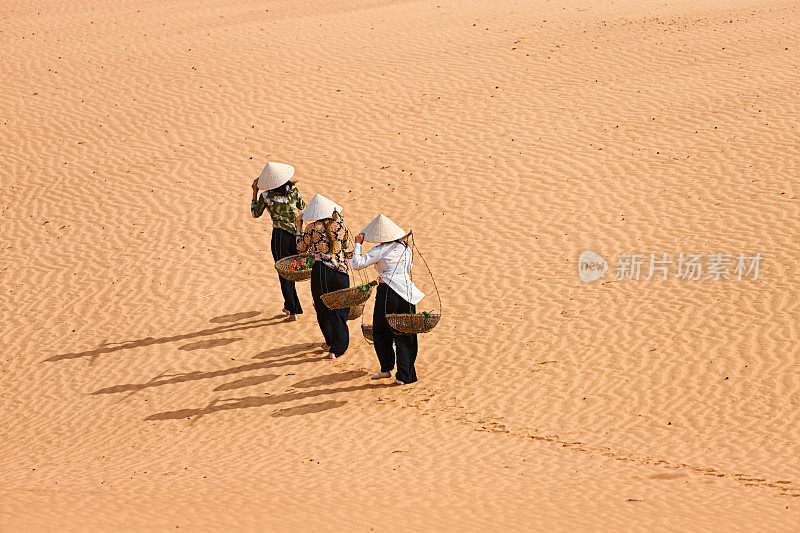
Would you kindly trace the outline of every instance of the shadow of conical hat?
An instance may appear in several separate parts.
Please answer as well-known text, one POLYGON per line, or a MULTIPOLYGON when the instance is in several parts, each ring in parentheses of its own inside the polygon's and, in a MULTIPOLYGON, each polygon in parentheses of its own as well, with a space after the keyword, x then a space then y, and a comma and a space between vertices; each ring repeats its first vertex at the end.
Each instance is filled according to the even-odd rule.
POLYGON ((385 243, 401 239, 408 234, 403 229, 383 214, 379 214, 376 218, 371 221, 362 231, 365 241, 376 243, 385 243))
POLYGON ((269 190, 283 185, 289 181, 294 174, 294 167, 290 165, 281 163, 268 162, 265 166, 258 178, 258 187, 262 190, 269 190))
POLYGON ((329 199, 319 194, 316 194, 303 211, 303 220, 312 222, 318 220, 331 217, 335 211, 340 212, 342 211, 342 207, 329 199))

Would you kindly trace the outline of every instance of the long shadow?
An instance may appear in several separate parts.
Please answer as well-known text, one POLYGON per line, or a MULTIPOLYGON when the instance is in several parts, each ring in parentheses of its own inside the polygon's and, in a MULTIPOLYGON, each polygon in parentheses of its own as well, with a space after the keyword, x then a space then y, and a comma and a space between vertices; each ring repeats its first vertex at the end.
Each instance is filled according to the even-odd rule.
POLYGON ((252 359, 269 359, 274 357, 287 355, 287 350, 291 351, 302 346, 308 347, 306 351, 318 350, 322 352, 319 343, 305 343, 303 344, 298 344, 290 346, 283 346, 263 351, 252 356, 252 359))
POLYGON ((286 408, 275 411, 270 415, 273 417, 287 417, 311 414, 341 407, 347 403, 347 400, 339 401, 330 400, 322 402, 305 404, 286 408))
POLYGON ((176 349, 183 351, 192 351, 202 349, 207 349, 224 346, 242 340, 242 337, 234 337, 232 338, 223 338, 209 339, 195 342, 180 346, 176 349))
POLYGON ((225 391, 256 386, 279 378, 280 376, 276 374, 268 374, 262 375, 250 376, 242 378, 220 385, 213 389, 213 391, 225 391))
POLYGON ((282 348, 284 357, 268 361, 264 361, 246 364, 213 371, 197 371, 172 375, 162 374, 144 383, 123 384, 105 388, 89 393, 93 395, 112 394, 126 392, 137 392, 144 389, 166 385, 208 379, 256 370, 298 365, 308 362, 319 361, 325 359, 324 355, 301 358, 309 355, 315 344, 303 343, 282 348))
POLYGON ((331 385, 353 380, 362 377, 366 376, 369 372, 357 370, 349 371, 318 376, 306 379, 298 382, 292 385, 292 388, 310 388, 325 385, 331 385))
POLYGON ((253 396, 238 398, 216 399, 203 408, 183 409, 158 413, 146 417, 144 421, 177 420, 202 416, 218 412, 251 408, 273 405, 309 398, 333 394, 384 388, 391 386, 390 384, 380 384, 368 383, 362 385, 288 393, 271 396, 253 396))
POLYGON ((230 324, 183 334, 157 338, 151 337, 116 343, 108 343, 92 350, 54 355, 44 360, 44 362, 50 362, 87 357, 96 357, 100 355, 130 349, 185 340, 222 333, 228 333, 253 329, 280 323, 284 316, 280 315, 274 317, 230 324))
POLYGON ((236 322, 240 320, 244 320, 258 315, 261 313, 258 311, 251 311, 245 312, 234 313, 218 316, 213 318, 208 321, 214 323, 221 323, 236 322))

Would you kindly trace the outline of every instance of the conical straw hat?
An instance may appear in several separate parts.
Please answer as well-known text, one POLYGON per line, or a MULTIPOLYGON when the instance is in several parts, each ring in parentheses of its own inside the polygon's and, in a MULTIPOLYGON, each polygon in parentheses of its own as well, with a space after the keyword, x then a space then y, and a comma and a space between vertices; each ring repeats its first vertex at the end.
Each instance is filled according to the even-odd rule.
POLYGON ((294 167, 290 165, 281 163, 268 162, 265 166, 258 178, 258 187, 262 190, 269 190, 283 185, 289 181, 294 174, 294 167))
POLYGON ((334 211, 338 212, 342 212, 342 207, 329 199, 319 194, 316 194, 303 211, 303 220, 312 222, 318 220, 331 217, 334 211))
POLYGON ((376 243, 384 243, 394 241, 402 238, 407 235, 405 231, 383 214, 379 214, 376 218, 371 221, 362 231, 365 241, 376 243))

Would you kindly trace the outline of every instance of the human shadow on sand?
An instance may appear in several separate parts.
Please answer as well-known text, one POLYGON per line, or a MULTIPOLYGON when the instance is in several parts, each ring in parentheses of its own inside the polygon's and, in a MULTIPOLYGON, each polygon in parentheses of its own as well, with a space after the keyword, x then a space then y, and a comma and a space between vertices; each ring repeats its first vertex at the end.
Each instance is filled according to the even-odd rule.
MULTIPOLYGON (((198 371, 176 374, 161 374, 144 383, 121 384, 97 390, 91 393, 92 395, 111 394, 126 392, 136 392, 148 388, 213 378, 257 370, 297 365, 309 362, 319 361, 325 359, 324 354, 314 355, 310 353, 316 345, 312 343, 302 343, 284 347, 277 351, 271 360, 245 364, 212 371, 198 371)), ((253 357, 258 358, 260 353, 253 357)))
POLYGON ((252 318, 259 315, 261 313, 258 311, 250 311, 244 312, 234 313, 223 315, 210 319, 209 322, 214 323, 224 323, 235 322, 247 319, 252 318))
POLYGON ((262 384, 276 379, 281 376, 275 374, 262 375, 250 376, 225 383, 213 389, 213 391, 224 391, 250 387, 262 384))
POLYGON ((233 338, 223 338, 209 339, 184 345, 178 347, 178 350, 186 351, 190 351, 202 349, 206 349, 223 346, 242 340, 242 337, 235 337, 233 338))
POLYGON ((392 385, 373 383, 325 389, 285 393, 277 395, 266 395, 235 398, 216 399, 203 408, 183 409, 158 413, 148 416, 143 420, 150 421, 177 420, 198 417, 219 412, 275 405, 310 398, 334 394, 385 388, 392 385))
POLYGON ((361 370, 352 370, 354 371, 349 371, 313 377, 303 380, 292 385, 292 388, 310 388, 325 385, 331 385, 360 378, 366 376, 368 372, 361 370))
POLYGON ((323 402, 311 403, 282 409, 274 411, 271 415, 273 417, 286 417, 310 414, 319 412, 340 407, 346 404, 347 400, 339 401, 329 400, 323 402))
MULTIPOLYGON (((281 314, 273 317, 233 323, 228 323, 224 325, 183 334, 164 337, 150 337, 128 341, 112 343, 106 343, 92 350, 54 355, 43 361, 50 362, 87 357, 96 357, 100 355, 130 349, 193 339, 206 336, 249 330, 280 323, 285 317, 281 314)), ((186 345, 180 348, 185 350, 198 349, 194 347, 200 343, 186 345)), ((212 318, 211 322, 218 321, 235 315, 223 315, 223 317, 212 318)), ((236 314, 240 316, 249 316, 253 313, 259 314, 256 311, 236 314)), ((217 342, 225 340, 225 345, 232 341, 230 339, 216 339, 217 342)), ((215 346, 212 341, 211 347, 215 346)))

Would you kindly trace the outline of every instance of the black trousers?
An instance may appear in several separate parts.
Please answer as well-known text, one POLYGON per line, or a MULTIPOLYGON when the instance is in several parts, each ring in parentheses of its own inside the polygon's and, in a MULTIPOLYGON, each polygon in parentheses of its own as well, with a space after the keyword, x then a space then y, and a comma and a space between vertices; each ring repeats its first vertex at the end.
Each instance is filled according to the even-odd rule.
POLYGON ((315 261, 312 268, 311 290, 318 323, 326 344, 331 347, 329 351, 338 356, 343 355, 349 346, 349 329, 347 323, 347 318, 349 314, 349 308, 339 309, 329 309, 321 300, 321 295, 332 291, 348 288, 350 284, 348 275, 325 265, 320 261, 315 261))
POLYGON ((392 329, 386 319, 386 314, 416 313, 415 306, 406 301, 384 283, 380 283, 377 288, 373 320, 373 337, 375 350, 381 366, 381 372, 391 372, 395 366, 395 358, 397 366, 396 379, 405 383, 412 383, 417 381, 417 377, 414 364, 417 356, 418 348, 417 334, 403 334, 392 329))
MULTIPOLYGON (((275 261, 293 255, 297 255, 296 240, 295 235, 280 228, 273 228, 271 240, 271 249, 273 257, 275 261)), ((302 314, 303 312, 296 290, 294 282, 279 277, 281 289, 284 301, 284 309, 288 310, 291 314, 302 314)))

